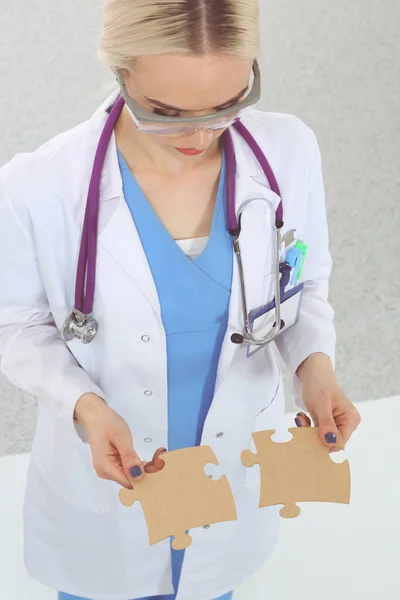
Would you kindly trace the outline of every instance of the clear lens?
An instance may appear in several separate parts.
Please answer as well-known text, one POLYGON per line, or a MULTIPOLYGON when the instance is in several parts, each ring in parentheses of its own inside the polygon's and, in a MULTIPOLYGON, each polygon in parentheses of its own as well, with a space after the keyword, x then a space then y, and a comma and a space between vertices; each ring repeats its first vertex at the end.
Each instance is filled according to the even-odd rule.
POLYGON ((218 126, 209 127, 211 126, 197 125, 199 126, 194 125, 183 127, 171 126, 171 125, 163 127, 162 124, 156 124, 158 125, 143 123, 139 123, 138 128, 141 131, 145 133, 157 135, 164 135, 168 136, 185 135, 193 133, 197 131, 202 130, 211 132, 216 131, 227 128, 235 122, 236 118, 235 120, 221 124, 218 126))
POLYGON ((230 115, 225 115, 225 117, 208 121, 205 123, 200 121, 181 125, 174 123, 159 123, 139 121, 135 119, 136 125, 140 131, 151 134, 158 135, 169 135, 167 136, 184 135, 193 133, 199 130, 216 131, 229 127, 240 118, 239 113, 233 113, 230 115))

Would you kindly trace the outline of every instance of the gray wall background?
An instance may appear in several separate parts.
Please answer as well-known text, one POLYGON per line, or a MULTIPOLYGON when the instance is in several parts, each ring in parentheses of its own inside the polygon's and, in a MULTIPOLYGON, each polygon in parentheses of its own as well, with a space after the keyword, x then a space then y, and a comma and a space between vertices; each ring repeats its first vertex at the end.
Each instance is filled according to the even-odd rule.
MULTIPOLYGON (((357 402, 400 394, 400 289, 397 258, 400 253, 400 177, 399 173, 400 139, 400 5, 394 0, 337 0, 333 3, 322 0, 261 0, 261 12, 263 90, 262 109, 297 114, 317 132, 322 153, 334 268, 331 286, 331 301, 335 309, 338 338, 337 371, 344 388, 352 400, 357 402)), ((112 81, 107 69, 97 61, 96 48, 104 0, 69 0, 63 3, 46 0, 0 0, 0 166, 18 152, 31 151, 53 136, 88 118, 106 95, 107 83, 112 81)), ((35 399, 0 380, 0 455, 29 451, 35 427, 35 399)))

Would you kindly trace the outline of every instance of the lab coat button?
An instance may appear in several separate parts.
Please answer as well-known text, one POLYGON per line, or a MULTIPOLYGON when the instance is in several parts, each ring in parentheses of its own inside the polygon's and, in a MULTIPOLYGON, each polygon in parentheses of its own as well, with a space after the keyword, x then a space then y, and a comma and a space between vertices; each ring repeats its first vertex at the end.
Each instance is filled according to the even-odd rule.
POLYGON ((224 435, 224 433, 222 432, 218 432, 216 435, 217 438, 222 438, 224 435))
POLYGON ((141 339, 143 342, 147 342, 150 341, 150 337, 147 335, 143 335, 141 338, 141 339))
POLYGON ((144 441, 146 443, 150 443, 152 442, 152 438, 145 438, 144 441))
POLYGON ((150 396, 154 393, 150 390, 145 390, 144 394, 147 396, 150 396))

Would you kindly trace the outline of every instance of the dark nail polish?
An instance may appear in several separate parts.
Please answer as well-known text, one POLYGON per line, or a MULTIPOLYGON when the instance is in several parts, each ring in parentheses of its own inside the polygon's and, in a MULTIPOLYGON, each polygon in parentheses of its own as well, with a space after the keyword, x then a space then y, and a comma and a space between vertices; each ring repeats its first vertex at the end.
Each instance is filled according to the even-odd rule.
POLYGON ((332 433, 327 433, 325 437, 326 442, 329 444, 334 444, 337 442, 337 438, 336 434, 332 433))
POLYGON ((136 478, 142 475, 142 470, 139 466, 135 466, 130 469, 130 474, 132 478, 136 478))
POLYGON ((296 417, 295 419, 295 423, 297 427, 302 427, 302 424, 300 420, 296 417))

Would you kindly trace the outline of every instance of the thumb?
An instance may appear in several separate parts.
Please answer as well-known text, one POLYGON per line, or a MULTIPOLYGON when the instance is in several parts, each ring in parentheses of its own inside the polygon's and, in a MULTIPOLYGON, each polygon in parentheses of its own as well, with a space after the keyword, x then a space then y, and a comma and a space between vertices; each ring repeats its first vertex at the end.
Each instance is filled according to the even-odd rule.
POLYGON ((338 439, 338 432, 333 415, 331 403, 329 402, 321 402, 316 408, 314 422, 318 427, 321 440, 325 446, 332 447, 336 446, 338 439))
POLYGON ((136 481, 140 480, 144 474, 143 466, 141 461, 134 449, 132 439, 130 435, 121 437, 118 441, 117 449, 119 453, 123 471, 130 480, 134 479, 136 481))

